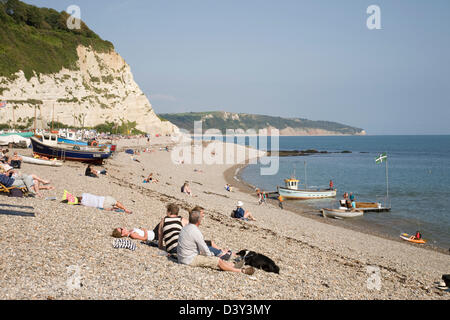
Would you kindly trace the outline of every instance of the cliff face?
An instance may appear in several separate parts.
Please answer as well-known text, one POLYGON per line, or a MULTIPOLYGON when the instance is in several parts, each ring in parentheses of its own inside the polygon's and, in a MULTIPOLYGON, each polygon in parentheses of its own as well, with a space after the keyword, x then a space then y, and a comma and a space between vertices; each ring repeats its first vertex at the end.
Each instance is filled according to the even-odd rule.
POLYGON ((211 112, 197 112, 174 114, 160 114, 161 117, 170 121, 179 127, 184 129, 192 133, 194 129, 194 121, 202 121, 202 127, 204 131, 210 129, 217 129, 224 133, 226 129, 238 129, 247 130, 252 129, 257 131, 260 129, 278 129, 280 135, 287 136, 316 136, 339 135, 365 135, 366 133, 363 129, 328 121, 316 121, 299 118, 285 118, 263 115, 224 112, 220 111, 215 111, 211 112))
POLYGON ((0 100, 8 101, 7 107, 0 111, 0 123, 6 123, 13 120, 13 107, 15 120, 17 125, 29 123, 34 117, 36 108, 37 118, 43 123, 51 122, 52 118, 56 121, 72 126, 81 127, 79 126, 92 127, 107 122, 118 122, 125 121, 136 122, 136 128, 147 133, 157 134, 164 134, 177 132, 178 128, 168 121, 161 121, 156 115, 149 101, 134 80, 129 66, 120 55, 113 50, 108 53, 95 52, 90 48, 81 45, 77 47, 78 60, 77 64, 78 70, 70 70, 63 68, 60 72, 53 74, 36 74, 28 80, 21 70, 12 77, 0 77, 0 100))

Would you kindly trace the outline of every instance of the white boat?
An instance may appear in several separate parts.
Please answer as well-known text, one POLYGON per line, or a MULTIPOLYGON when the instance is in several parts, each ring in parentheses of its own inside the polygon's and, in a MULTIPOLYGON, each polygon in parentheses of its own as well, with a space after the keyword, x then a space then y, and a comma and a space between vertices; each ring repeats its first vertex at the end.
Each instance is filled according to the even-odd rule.
POLYGON ((286 199, 296 199, 298 200, 317 199, 335 197, 337 192, 337 189, 298 189, 299 180, 293 178, 290 179, 285 179, 285 187, 277 186, 277 190, 279 195, 286 199))
POLYGON ((34 164, 41 165, 55 166, 57 167, 62 166, 63 163, 61 161, 55 160, 46 160, 34 158, 33 157, 21 156, 23 160, 24 163, 34 164))
POLYGON ((361 210, 356 210, 336 209, 322 208, 321 210, 323 217, 329 217, 336 218, 340 219, 355 218, 363 216, 364 212, 361 210))

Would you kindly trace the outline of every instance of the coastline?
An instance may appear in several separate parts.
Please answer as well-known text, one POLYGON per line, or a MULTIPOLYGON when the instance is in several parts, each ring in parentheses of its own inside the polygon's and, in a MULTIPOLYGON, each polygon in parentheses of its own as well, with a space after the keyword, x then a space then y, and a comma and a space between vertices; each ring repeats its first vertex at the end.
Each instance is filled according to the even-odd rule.
MULTIPOLYGON (((321 216, 319 211, 315 208, 307 204, 296 202, 295 205, 289 204, 289 201, 285 201, 283 205, 284 209, 291 212, 313 220, 322 223, 335 226, 349 230, 363 233, 399 243, 405 243, 405 244, 415 246, 414 244, 406 243, 399 238, 384 232, 382 230, 374 228, 368 228, 365 226, 348 223, 348 221, 346 221, 335 219, 325 219, 321 216)), ((224 171, 224 177, 227 183, 238 188, 239 190, 253 196, 257 202, 257 199, 255 192, 257 187, 246 181, 242 177, 241 173, 249 164, 238 164, 224 171)), ((421 248, 449 255, 450 255, 450 249, 434 246, 427 244, 421 248)), ((272 205, 277 206, 278 202, 277 200, 268 198, 266 201, 272 205)))
MULTIPOLYGON (((450 299, 450 295, 437 289, 433 285, 444 273, 448 273, 448 255, 342 228, 293 213, 271 204, 258 206, 255 196, 243 189, 227 192, 224 188, 226 171, 232 179, 237 170, 235 165, 182 164, 171 162, 171 153, 159 148, 171 144, 169 139, 162 137, 151 140, 152 152, 144 152, 133 157, 119 150, 149 147, 145 142, 129 139, 118 141, 118 152, 102 166, 108 171, 108 175, 95 178, 84 177, 85 164, 69 162, 58 168, 24 164, 21 170, 26 173, 34 173, 45 179, 49 179, 56 189, 44 192, 44 198, 12 198, 4 196, 0 225, 0 272, 0 299, 106 299, 261 300, 276 299, 450 299), (279 275, 258 270, 251 276, 181 265, 161 254, 158 249, 136 240, 136 251, 113 248, 111 233, 114 228, 121 227, 129 228, 140 227, 152 230, 164 214, 168 203, 176 203, 180 208, 180 215, 187 218, 187 210, 197 205, 205 207, 205 218, 200 228, 205 238, 214 240, 219 246, 236 251, 246 249, 262 253, 274 260, 281 270, 279 275), (53 196, 59 199, 65 189, 79 196, 84 192, 112 196, 134 212, 128 215, 79 206, 72 206, 44 199, 53 196), (253 212, 258 221, 248 222, 234 219, 229 216, 238 201, 243 201, 246 209, 253 212), (377 268, 382 279, 382 286, 378 289, 368 288, 369 268, 377 268), (82 286, 73 289, 67 285, 73 274, 68 268, 78 268, 82 286), (180 186, 186 181, 190 181, 193 197, 180 192, 180 186), (150 172, 158 179, 158 183, 141 183, 150 172), (18 216, 15 211, 32 211, 33 216, 26 217, 18 216)), ((31 150, 19 150, 24 155, 31 150)))

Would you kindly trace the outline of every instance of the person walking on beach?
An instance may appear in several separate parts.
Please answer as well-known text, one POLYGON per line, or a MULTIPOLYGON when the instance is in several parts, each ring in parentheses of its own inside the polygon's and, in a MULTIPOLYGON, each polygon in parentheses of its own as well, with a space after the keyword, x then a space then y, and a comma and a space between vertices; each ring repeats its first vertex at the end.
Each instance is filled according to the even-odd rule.
POLYGON ((278 198, 279 203, 279 207, 282 209, 283 209, 283 205, 284 199, 280 194, 278 198))
POLYGON ((200 225, 204 216, 202 215, 200 211, 192 210, 189 215, 189 224, 183 227, 179 235, 177 250, 178 263, 196 267, 202 267, 231 272, 242 273, 252 275, 255 271, 254 267, 238 268, 238 265, 225 261, 213 255, 206 244, 199 228, 200 225))

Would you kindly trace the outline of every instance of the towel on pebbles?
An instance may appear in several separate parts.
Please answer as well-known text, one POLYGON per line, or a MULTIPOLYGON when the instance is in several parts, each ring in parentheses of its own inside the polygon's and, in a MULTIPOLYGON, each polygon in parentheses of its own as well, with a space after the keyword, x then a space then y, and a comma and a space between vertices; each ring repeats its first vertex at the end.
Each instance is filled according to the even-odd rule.
POLYGON ((132 250, 132 251, 136 250, 136 243, 128 239, 117 239, 113 241, 113 247, 116 248, 122 248, 132 250))

